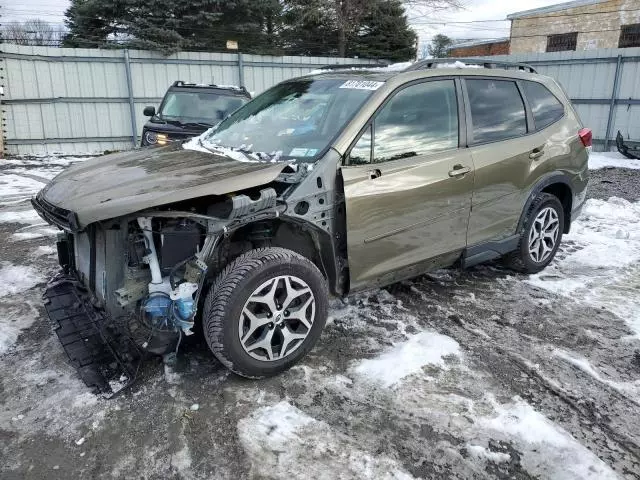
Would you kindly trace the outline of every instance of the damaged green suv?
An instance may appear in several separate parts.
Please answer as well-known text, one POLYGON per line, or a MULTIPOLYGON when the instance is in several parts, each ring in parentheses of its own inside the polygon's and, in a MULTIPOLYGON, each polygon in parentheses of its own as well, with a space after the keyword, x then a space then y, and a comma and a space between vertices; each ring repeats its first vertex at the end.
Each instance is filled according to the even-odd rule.
POLYGON ((143 353, 174 353, 199 321, 211 351, 226 367, 243 376, 258 378, 279 373, 299 361, 317 342, 327 318, 328 298, 413 277, 436 268, 458 265, 465 267, 500 257, 520 272, 538 272, 550 262, 585 200, 591 131, 584 128, 562 89, 552 80, 521 64, 480 64, 468 69, 426 60, 403 70, 332 70, 282 82, 255 98, 209 131, 181 145, 119 153, 84 162, 61 173, 33 199, 33 206, 45 220, 61 229, 57 245, 62 272, 47 285, 45 305, 67 354, 87 384, 100 391, 110 391, 109 381, 120 371, 131 382, 143 353))

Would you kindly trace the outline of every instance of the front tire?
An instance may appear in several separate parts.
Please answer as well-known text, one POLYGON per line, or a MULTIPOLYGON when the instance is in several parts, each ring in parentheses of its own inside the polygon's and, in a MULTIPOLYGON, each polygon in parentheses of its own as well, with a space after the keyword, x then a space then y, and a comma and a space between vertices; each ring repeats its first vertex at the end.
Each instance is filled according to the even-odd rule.
POLYGON ((318 339, 326 322, 328 307, 328 289, 323 275, 311 261, 290 250, 282 248, 263 248, 250 251, 237 258, 222 271, 207 295, 203 315, 203 327, 206 340, 214 355, 228 368, 239 375, 252 378, 260 378, 275 375, 291 367, 310 351, 318 339))
POLYGON ((564 210, 562 204, 556 196, 546 193, 540 193, 534 200, 528 210, 518 247, 515 251, 505 257, 506 264, 514 270, 524 273, 537 273, 544 269, 553 259, 559 247, 564 229, 564 210))

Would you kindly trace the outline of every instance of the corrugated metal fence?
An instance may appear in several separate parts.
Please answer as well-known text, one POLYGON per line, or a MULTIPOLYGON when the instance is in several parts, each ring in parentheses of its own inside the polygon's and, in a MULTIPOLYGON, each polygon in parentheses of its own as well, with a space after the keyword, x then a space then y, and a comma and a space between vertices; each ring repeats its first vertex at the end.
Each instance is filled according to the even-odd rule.
POLYGON ((372 63, 366 60, 323 57, 269 56, 223 53, 182 52, 166 57, 154 52, 130 50, 68 49, 45 47, 34 47, 3 44, 1 48, 0 65, 4 70, 0 83, 3 87, 2 105, 5 136, 5 151, 10 154, 73 153, 88 153, 131 148, 136 131, 136 145, 146 118, 141 114, 145 105, 158 105, 167 88, 176 80, 200 83, 243 85, 250 91, 258 93, 285 79, 305 74, 323 65, 336 64, 372 63))
POLYGON ((490 57, 483 57, 489 60, 497 60, 529 63, 540 73, 553 77, 564 87, 576 108, 584 124, 594 131, 594 150, 608 150, 615 142, 615 137, 619 129, 626 139, 640 141, 640 48, 625 48, 623 49, 606 49, 570 52, 519 54, 490 57))
MULTIPOLYGON (((6 151, 10 153, 85 153, 128 148, 134 143, 133 130, 139 136, 146 118, 141 114, 145 105, 157 105, 169 85, 176 79, 201 83, 242 84, 256 94, 285 79, 302 75, 322 65, 341 63, 372 63, 367 60, 341 59, 325 57, 280 57, 219 53, 184 52, 165 57, 153 52, 139 51, 29 47, 3 44, 0 59, 4 73, 2 103, 6 151)), ((541 73, 551 76, 560 82, 574 103, 584 123, 594 131, 596 149, 610 148, 618 130, 628 139, 640 141, 640 48, 616 49, 499 56, 486 58, 530 63, 541 73)))

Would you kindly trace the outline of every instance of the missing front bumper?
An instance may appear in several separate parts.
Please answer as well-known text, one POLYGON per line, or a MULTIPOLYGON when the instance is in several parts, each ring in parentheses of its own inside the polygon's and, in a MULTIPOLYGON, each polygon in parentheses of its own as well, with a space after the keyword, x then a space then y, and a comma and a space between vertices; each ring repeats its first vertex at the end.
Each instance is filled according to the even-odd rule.
POLYGON ((68 356, 71 364, 78 372, 82 380, 93 392, 111 396, 129 386, 135 379, 141 357, 136 346, 127 333, 125 329, 92 305, 89 293, 73 275, 60 274, 49 282, 44 294, 45 308, 63 348, 68 356))

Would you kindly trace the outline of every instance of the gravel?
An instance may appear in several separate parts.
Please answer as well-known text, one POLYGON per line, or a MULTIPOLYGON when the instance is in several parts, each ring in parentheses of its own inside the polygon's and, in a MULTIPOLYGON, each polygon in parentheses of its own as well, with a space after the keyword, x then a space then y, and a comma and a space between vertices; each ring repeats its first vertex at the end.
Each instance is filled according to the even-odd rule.
POLYGON ((605 200, 612 196, 620 197, 630 201, 635 201, 640 199, 640 170, 636 169, 630 169, 606 167, 604 168, 590 171, 590 178, 587 198, 596 198, 605 200))

